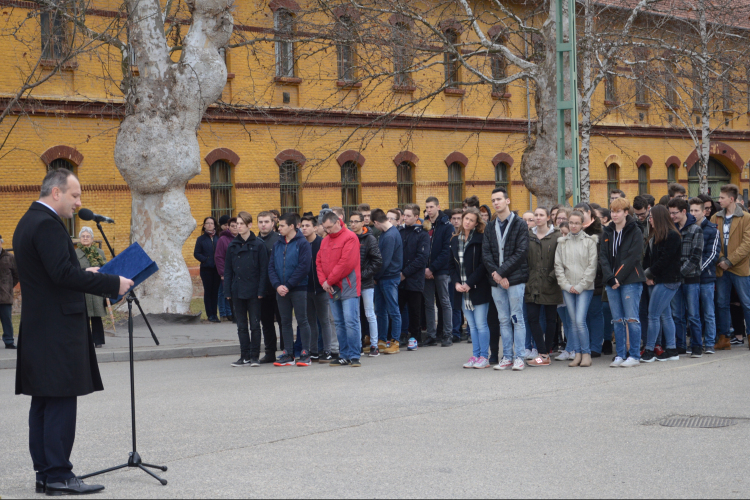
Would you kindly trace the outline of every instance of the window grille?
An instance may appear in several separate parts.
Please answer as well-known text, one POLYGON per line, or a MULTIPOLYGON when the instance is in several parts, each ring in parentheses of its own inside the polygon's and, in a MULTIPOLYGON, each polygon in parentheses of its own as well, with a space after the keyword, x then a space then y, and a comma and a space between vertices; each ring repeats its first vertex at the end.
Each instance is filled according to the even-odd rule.
POLYGON ((446 47, 446 51, 444 54, 445 76, 445 85, 449 88, 457 88, 459 81, 459 60, 457 55, 452 50, 459 50, 457 46, 459 37, 457 33, 453 30, 447 30, 445 34, 449 47, 446 47))
POLYGON ((219 160, 210 166, 211 215, 217 220, 223 215, 233 216, 234 211, 233 200, 233 187, 231 171, 231 166, 227 161, 219 160))
POLYGON ((448 168, 448 179, 449 201, 449 209, 462 208, 464 196, 464 183, 463 174, 464 166, 457 162, 451 163, 448 168))
POLYGON ((509 168, 507 164, 503 162, 499 162, 495 168, 495 188, 501 187, 505 188, 508 192, 509 184, 509 168))
POLYGON ((282 214, 289 213, 300 213, 300 196, 299 173, 299 167, 297 163, 293 161, 285 161, 280 168, 280 184, 281 210, 282 214))
POLYGON ((607 180, 608 194, 612 191, 620 188, 619 181, 619 166, 616 164, 612 164, 607 167, 607 180))
POLYGON ((342 39, 337 46, 338 74, 339 81, 350 82, 355 81, 356 77, 355 65, 356 63, 356 49, 352 40, 353 34, 353 23, 350 17, 346 16, 339 17, 340 27, 340 36, 342 39))
POLYGON ((644 164, 638 167, 638 179, 639 195, 648 194, 649 192, 649 168, 647 164, 644 164))
POLYGON ((402 210, 405 205, 414 203, 414 188, 413 169, 411 164, 407 162, 402 162, 397 168, 397 181, 398 201, 398 205, 402 210))
POLYGON ((45 11, 40 14, 42 54, 42 59, 56 60, 63 59, 66 54, 66 24, 62 12, 58 9, 51 11, 45 11))
POLYGON ((275 14, 275 26, 277 39, 276 46, 276 73, 278 77, 295 77, 294 64, 294 43, 290 40, 293 36, 294 30, 294 17, 292 13, 284 9, 278 9, 275 14))
POLYGON ((359 177, 359 168, 355 161, 350 161, 345 163, 341 167, 342 201, 342 206, 345 212, 345 217, 347 221, 352 212, 355 211, 359 203, 360 184, 359 177))

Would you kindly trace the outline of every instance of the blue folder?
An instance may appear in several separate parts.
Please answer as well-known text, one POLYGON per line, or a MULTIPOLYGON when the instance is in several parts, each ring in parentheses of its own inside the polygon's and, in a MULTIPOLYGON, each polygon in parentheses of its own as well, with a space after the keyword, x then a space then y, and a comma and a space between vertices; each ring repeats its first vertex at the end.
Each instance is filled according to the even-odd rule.
MULTIPOLYGON (((124 277, 134 281, 134 288, 138 286, 154 274, 159 270, 157 264, 151 259, 137 242, 135 242, 113 259, 100 268, 99 272, 105 274, 110 274, 124 277)), ((125 296, 120 296, 113 302, 118 302, 125 296)))

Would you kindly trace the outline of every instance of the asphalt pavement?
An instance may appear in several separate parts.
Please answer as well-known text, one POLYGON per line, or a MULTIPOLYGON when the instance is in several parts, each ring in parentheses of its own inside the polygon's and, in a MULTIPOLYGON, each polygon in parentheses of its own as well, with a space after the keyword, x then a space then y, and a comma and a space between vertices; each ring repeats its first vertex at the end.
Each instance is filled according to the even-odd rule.
MULTIPOLYGON (((88 481, 107 486, 101 498, 242 497, 403 497, 544 497, 664 497, 747 498, 750 487, 748 465, 750 434, 750 352, 746 347, 705 357, 621 369, 608 369, 609 359, 598 358, 592 368, 568 368, 566 362, 517 372, 460 369, 470 354, 470 345, 459 344, 449 348, 432 347, 373 359, 364 358, 362 368, 317 366, 309 368, 230 368, 230 356, 136 362, 138 449, 145 462, 168 465, 165 487, 137 469, 115 472, 88 481), (668 428, 658 422, 677 415, 734 417, 737 425, 714 429, 668 428)), ((72 458, 75 473, 82 474, 126 462, 131 447, 128 364, 115 362, 101 365, 106 391, 79 399, 77 439, 72 458)), ((3 429, 0 492, 3 498, 32 498, 34 476, 27 446, 29 397, 13 396, 14 370, 0 370, 0 384, 5 401, 0 407, 3 429)))

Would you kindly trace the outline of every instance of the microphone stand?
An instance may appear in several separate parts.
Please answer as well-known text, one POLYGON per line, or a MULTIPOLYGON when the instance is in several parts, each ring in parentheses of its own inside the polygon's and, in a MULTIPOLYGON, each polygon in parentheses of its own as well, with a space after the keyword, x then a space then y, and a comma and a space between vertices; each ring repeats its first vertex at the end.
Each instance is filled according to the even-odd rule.
MULTIPOLYGON (((167 480, 161 478, 146 468, 157 469, 163 471, 169 470, 166 466, 151 465, 143 462, 137 451, 136 444, 136 424, 135 401, 134 366, 134 356, 133 333, 134 328, 132 307, 133 301, 136 304, 147 326, 156 345, 160 344, 133 290, 131 288, 126 297, 128 308, 129 357, 130 367, 131 411, 132 441, 132 450, 129 454, 128 462, 114 467, 78 477, 84 479, 122 469, 127 467, 140 469, 159 481, 163 485, 167 485, 167 480)), ((102 235, 107 246, 113 258, 115 257, 115 253, 103 230, 101 223, 97 221, 96 225, 102 235)))

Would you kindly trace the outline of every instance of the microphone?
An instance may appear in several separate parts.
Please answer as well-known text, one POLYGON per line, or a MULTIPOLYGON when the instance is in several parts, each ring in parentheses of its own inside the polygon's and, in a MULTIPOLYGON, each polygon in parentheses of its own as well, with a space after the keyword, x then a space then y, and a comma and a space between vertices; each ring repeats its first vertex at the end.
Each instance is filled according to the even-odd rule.
POLYGON ((106 223, 113 224, 114 220, 108 217, 101 215, 95 214, 90 209, 83 208, 78 211, 78 216, 81 220, 88 221, 93 221, 97 223, 105 222, 106 223))

